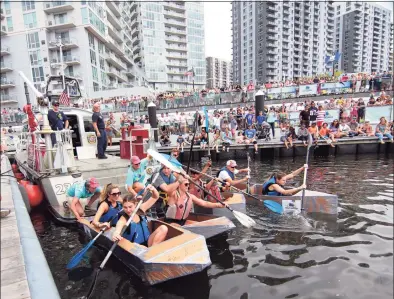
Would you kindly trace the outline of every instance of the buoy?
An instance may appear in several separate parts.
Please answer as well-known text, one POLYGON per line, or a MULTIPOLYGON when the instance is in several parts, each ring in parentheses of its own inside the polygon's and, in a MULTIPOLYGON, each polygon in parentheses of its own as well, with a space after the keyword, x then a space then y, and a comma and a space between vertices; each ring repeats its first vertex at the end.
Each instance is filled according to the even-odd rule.
POLYGON ((40 186, 31 184, 26 184, 25 187, 29 201, 30 205, 32 208, 38 206, 43 200, 44 196, 40 186))
POLYGON ((22 179, 23 180, 19 181, 19 183, 21 186, 25 186, 30 183, 28 180, 22 179))
POLYGON ((13 175, 15 175, 15 177, 19 183, 23 178, 24 180, 24 176, 23 173, 19 172, 17 172, 13 175))
POLYGON ((19 171, 19 168, 17 164, 15 163, 14 163, 10 166, 12 166, 12 169, 14 173, 19 171))

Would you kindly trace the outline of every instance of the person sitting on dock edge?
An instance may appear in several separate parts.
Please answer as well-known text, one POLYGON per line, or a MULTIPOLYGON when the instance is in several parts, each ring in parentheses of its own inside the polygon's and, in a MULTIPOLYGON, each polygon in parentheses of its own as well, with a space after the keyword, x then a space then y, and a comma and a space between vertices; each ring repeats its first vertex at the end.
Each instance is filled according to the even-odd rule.
POLYGON ((110 183, 105 186, 105 187, 101 194, 101 199, 95 216, 92 222, 94 226, 101 229, 104 227, 110 228, 112 226, 116 226, 117 222, 119 218, 118 214, 122 209, 122 198, 120 197, 121 193, 118 186, 114 184, 110 183))
POLYGON ((113 241, 119 241, 124 238, 132 242, 148 247, 158 244, 164 241, 168 232, 168 228, 164 225, 160 225, 155 231, 151 232, 149 228, 147 217, 143 214, 152 207, 159 198, 159 193, 152 185, 148 185, 145 192, 150 191, 152 194, 151 198, 143 203, 135 216, 123 235, 121 237, 120 233, 122 229, 126 224, 129 218, 134 211, 139 200, 143 200, 141 195, 136 197, 130 194, 125 197, 123 201, 123 210, 121 213, 120 218, 113 234, 113 241))
POLYGON ((99 184, 96 178, 92 177, 92 178, 86 180, 75 182, 68 188, 66 192, 67 200, 64 204, 64 207, 68 208, 69 207, 75 216, 78 221, 85 215, 84 210, 89 210, 95 200, 100 196, 102 189, 99 184), (89 197, 88 204, 86 202, 89 197))
POLYGON ((301 185, 300 187, 289 189, 284 189, 284 185, 285 185, 287 180, 293 178, 304 170, 309 166, 306 164, 304 166, 287 175, 282 172, 274 172, 269 178, 262 186, 262 194, 272 196, 281 196, 292 195, 302 190, 302 189, 306 189, 306 185, 301 185))

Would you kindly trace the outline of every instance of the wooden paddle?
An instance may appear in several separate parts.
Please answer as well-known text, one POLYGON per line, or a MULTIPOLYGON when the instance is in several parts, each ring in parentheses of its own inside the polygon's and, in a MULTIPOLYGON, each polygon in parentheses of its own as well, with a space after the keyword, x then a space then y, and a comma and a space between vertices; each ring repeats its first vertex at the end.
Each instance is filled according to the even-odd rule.
MULTIPOLYGON (((309 132, 308 137, 308 144, 306 158, 306 163, 305 161, 306 166, 308 166, 309 161, 309 157, 310 149, 312 145, 313 142, 311 134, 309 132)), ((305 187, 302 191, 301 204, 301 211, 305 210, 304 209, 303 207, 303 203, 305 196, 305 187)), ((306 167, 304 170, 303 184, 305 185, 306 184, 307 174, 308 167, 306 167)))
MULTIPOLYGON (((197 184, 192 180, 188 180, 195 185, 209 194, 213 198, 224 206, 232 212, 237 220, 243 225, 247 227, 250 227, 255 225, 256 223, 253 219, 241 212, 233 210, 233 209, 228 206, 222 201, 210 193, 205 189, 197 184)), ((186 177, 187 173, 180 167, 178 167, 171 163, 166 157, 159 153, 151 149, 148 149, 147 153, 153 157, 155 159, 173 171, 182 175, 186 177)))

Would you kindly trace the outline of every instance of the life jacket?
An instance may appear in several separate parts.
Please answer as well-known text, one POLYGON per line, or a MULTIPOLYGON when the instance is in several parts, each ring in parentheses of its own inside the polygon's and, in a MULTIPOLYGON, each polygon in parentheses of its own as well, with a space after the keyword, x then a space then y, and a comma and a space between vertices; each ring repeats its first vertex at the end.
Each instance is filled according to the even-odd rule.
MULTIPOLYGON (((221 196, 220 189, 219 191, 219 187, 215 182, 208 191, 219 200, 223 200, 221 196)), ((213 202, 217 202, 218 201, 211 196, 209 194, 206 198, 207 201, 213 202)))
POLYGON ((122 204, 119 202, 116 203, 116 207, 113 207, 111 203, 106 199, 100 203, 101 205, 104 201, 105 202, 108 204, 108 211, 100 217, 99 222, 109 222, 112 219, 112 221, 110 222, 111 226, 116 226, 116 224, 119 219, 119 215, 117 215, 122 209, 122 204), (114 217, 114 219, 113 220, 112 218, 114 217))
POLYGON ((178 205, 174 204, 168 206, 165 217, 169 219, 183 220, 188 218, 190 212, 193 205, 193 202, 191 201, 189 193, 186 193, 186 200, 184 204, 178 205))
POLYGON ((232 180, 236 179, 235 178, 235 174, 229 170, 228 171, 227 167, 224 167, 218 171, 216 177, 219 177, 220 172, 222 171, 226 171, 232 180))
MULTIPOLYGON (((163 174, 162 170, 160 170, 159 173, 164 182, 168 185, 173 183, 176 181, 176 177, 171 173, 170 177, 167 177, 167 176, 163 174)), ((156 189, 158 190, 160 199, 163 201, 164 205, 167 205, 168 198, 168 194, 159 187, 156 189)), ((151 176, 154 177, 154 175, 151 176)))
MULTIPOLYGON (((276 196, 284 196, 284 195, 280 193, 275 190, 272 190, 272 191, 268 189, 271 185, 276 184, 277 184, 274 176, 271 178, 263 184, 262 189, 262 193, 263 195, 276 196)), ((279 185, 282 187, 284 186, 279 185)))
MULTIPOLYGON (((135 243, 142 244, 147 243, 150 235, 147 218, 144 216, 138 215, 140 220, 139 224, 133 222, 128 226, 126 230, 122 236, 123 237, 130 241, 135 243)), ((127 221, 128 221, 130 217, 124 212, 122 212, 120 216, 124 216, 127 221)))

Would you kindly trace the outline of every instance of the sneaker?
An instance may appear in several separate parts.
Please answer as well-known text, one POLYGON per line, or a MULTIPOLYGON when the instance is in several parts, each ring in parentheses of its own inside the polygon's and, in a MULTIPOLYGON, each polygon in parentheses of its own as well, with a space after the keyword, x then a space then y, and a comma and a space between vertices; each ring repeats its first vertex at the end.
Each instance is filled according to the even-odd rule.
POLYGON ((382 144, 386 144, 385 143, 383 140, 379 142, 382 144))
POLYGON ((98 159, 108 159, 108 157, 106 156, 98 156, 98 159))

